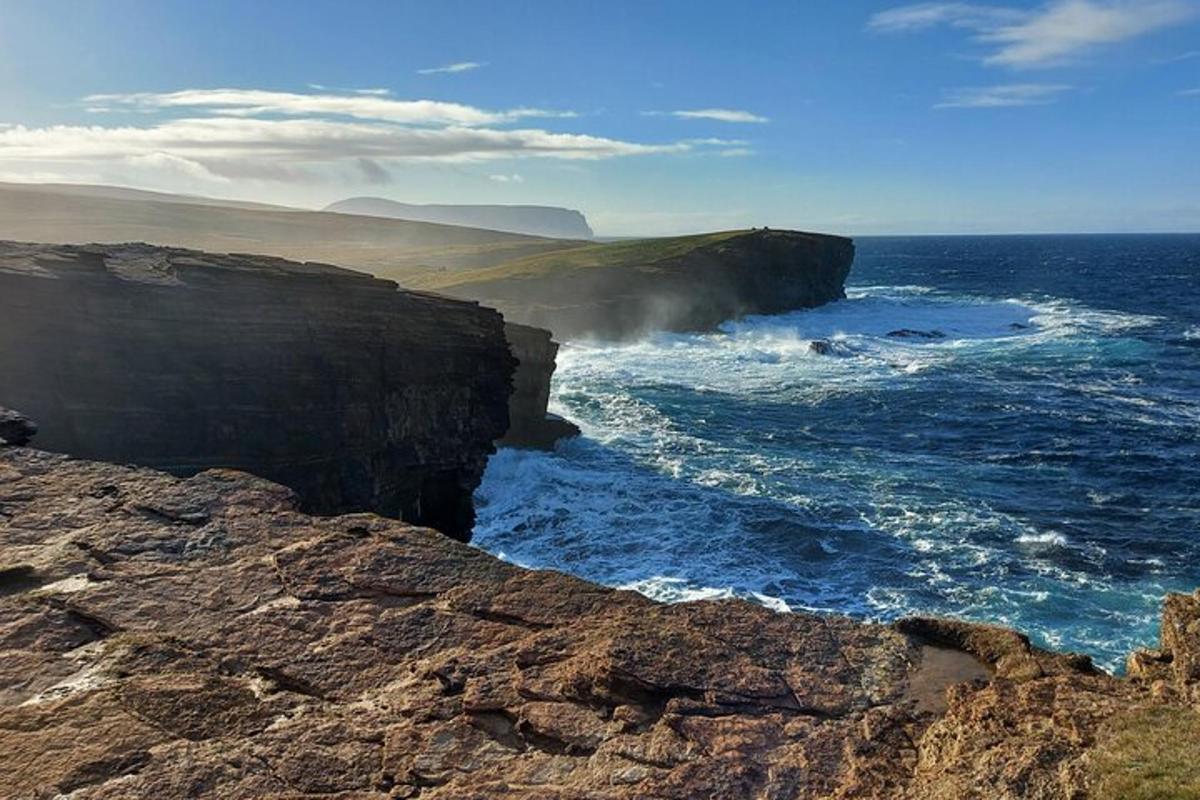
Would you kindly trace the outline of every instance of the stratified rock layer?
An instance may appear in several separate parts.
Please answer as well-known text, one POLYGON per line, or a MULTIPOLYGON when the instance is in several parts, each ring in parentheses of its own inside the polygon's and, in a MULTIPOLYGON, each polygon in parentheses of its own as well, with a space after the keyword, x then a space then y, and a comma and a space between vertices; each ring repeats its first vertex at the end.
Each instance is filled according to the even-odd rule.
MULTIPOLYGON (((1090 754, 1117 712, 1196 701, 1187 667, 1161 679, 1120 680, 1095 672, 1081 659, 1048 655, 1008 630, 937 620, 915 620, 893 628, 807 614, 778 614, 738 600, 666 606, 554 573, 524 571, 431 531, 367 514, 315 519, 297 512, 291 491, 237 471, 208 471, 186 479, 13 447, 0 449, 0 797, 37 799, 198 798, 482 799, 765 798, 1087 798, 1090 754)), ((1178 666, 1194 655, 1195 603, 1172 600, 1176 614, 1163 658, 1178 666)))
POLYGON ((39 447, 85 457, 142 464, 185 475, 210 467, 237 467, 281 482, 297 490, 306 509, 321 513, 369 510, 435 527, 456 537, 467 538, 473 523, 472 496, 494 442, 508 430, 507 404, 515 362, 508 352, 500 314, 470 303, 396 290, 396 284, 344 269, 259 256, 219 255, 141 245, 65 246, 0 243, 0 403, 26 412, 40 424, 39 447))
POLYGON ((723 322, 747 314, 774 314, 821 305, 844 297, 844 286, 856 252, 851 239, 828 235, 766 229, 617 243, 557 251, 480 270, 430 275, 422 285, 457 297, 472 299, 501 310, 508 320, 548 329, 561 341, 583 338, 630 339, 661 330, 693 331, 714 329, 723 322))
POLYGON ((498 443, 503 446, 539 449, 552 449, 559 440, 579 435, 579 428, 572 423, 548 411, 551 382, 556 365, 556 357, 559 347, 547 330, 511 323, 504 325, 511 352, 518 363, 514 376, 513 394, 510 398, 510 427, 505 437, 498 443))

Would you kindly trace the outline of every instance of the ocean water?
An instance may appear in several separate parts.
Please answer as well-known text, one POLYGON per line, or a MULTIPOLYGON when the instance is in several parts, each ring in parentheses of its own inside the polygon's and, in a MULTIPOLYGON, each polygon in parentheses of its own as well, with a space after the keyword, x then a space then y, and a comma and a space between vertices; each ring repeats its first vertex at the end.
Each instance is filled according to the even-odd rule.
POLYGON ((910 614, 944 614, 1015 626, 1044 646, 1086 652, 1108 669, 1119 669, 1131 649, 1155 643, 1162 595, 1200 585, 1200 235, 1172 236, 942 237, 860 239, 846 299, 819 309, 731 322, 713 334, 663 334, 629 345, 576 344, 562 348, 553 391, 552 409, 579 423, 584 435, 549 454, 503 450, 492 459, 480 490, 475 545, 522 565, 560 570, 667 601, 739 595, 781 610, 821 610, 883 621, 910 614), (809 350, 818 338, 832 344, 828 356, 809 350), (938 338, 887 336, 902 328, 938 338))

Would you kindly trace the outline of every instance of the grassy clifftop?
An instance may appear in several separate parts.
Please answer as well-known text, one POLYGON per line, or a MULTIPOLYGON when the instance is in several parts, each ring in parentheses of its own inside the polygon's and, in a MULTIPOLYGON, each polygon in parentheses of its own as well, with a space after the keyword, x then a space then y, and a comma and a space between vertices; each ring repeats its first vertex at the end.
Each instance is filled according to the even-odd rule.
POLYGON ((500 309, 510 320, 551 329, 561 339, 584 338, 629 339, 657 330, 695 330, 712 328, 727 319, 750 313, 775 313, 819 305, 841 297, 854 253, 852 241, 841 237, 782 230, 753 229, 575 247, 523 257, 482 269, 444 270, 415 277, 410 285, 484 303, 500 309))
POLYGON ((514 279, 537 279, 572 271, 596 268, 610 268, 648 270, 660 268, 663 263, 686 255, 698 249, 752 233, 746 229, 676 237, 643 239, 575 247, 509 260, 495 266, 479 269, 429 273, 417 278, 414 285, 429 289, 447 289, 451 287, 514 279))

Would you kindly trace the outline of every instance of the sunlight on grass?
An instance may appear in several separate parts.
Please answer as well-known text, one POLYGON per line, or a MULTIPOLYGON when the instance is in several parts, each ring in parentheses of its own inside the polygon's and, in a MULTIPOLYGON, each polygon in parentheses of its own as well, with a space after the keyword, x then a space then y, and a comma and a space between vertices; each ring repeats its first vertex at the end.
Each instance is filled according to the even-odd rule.
POLYGON ((1110 721, 1094 755, 1092 776, 1096 800, 1197 800, 1200 796, 1200 713, 1186 709, 1157 706, 1133 710, 1110 721))

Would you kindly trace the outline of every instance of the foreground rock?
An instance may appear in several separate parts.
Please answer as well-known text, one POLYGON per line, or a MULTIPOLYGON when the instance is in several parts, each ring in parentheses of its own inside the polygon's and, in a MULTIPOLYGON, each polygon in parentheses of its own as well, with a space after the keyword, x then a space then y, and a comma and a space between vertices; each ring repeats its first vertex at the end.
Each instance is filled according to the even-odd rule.
POLYGON ((892 629, 833 617, 775 613, 737 600, 662 606, 635 594, 604 589, 556 573, 524 571, 426 529, 366 514, 314 519, 298 512, 290 490, 241 473, 211 470, 186 479, 13 447, 0 449, 0 797, 87 800, 126 798, 554 799, 595 798, 1085 798, 1098 786, 1091 757, 1109 741, 1111 720, 1140 710, 1179 709, 1194 696, 1195 606, 1175 601, 1179 616, 1154 664, 1168 665, 1164 677, 1125 682, 1097 673, 1084 660, 1043 654, 1011 631, 936 620, 914 620, 892 629))
POLYGON ((585 338, 630 339, 661 330, 709 330, 730 319, 749 314, 773 314, 821 305, 844 297, 844 287, 855 253, 851 239, 827 235, 762 229, 616 243, 561 250, 477 270, 437 273, 416 279, 416 285, 459 297, 477 300, 501 310, 509 320, 549 329, 560 340, 585 338))
POLYGON ((500 314, 470 303, 397 290, 396 284, 333 266, 295 263, 262 256, 220 255, 143 245, 68 246, 0 243, 0 403, 26 412, 40 423, 39 446, 79 456, 142 464, 185 475, 210 467, 237 467, 284 483, 298 492, 305 508, 318 513, 369 510, 435 527, 458 538, 468 537, 473 524, 472 497, 495 441, 509 428, 507 406, 515 360, 509 355, 500 314))

